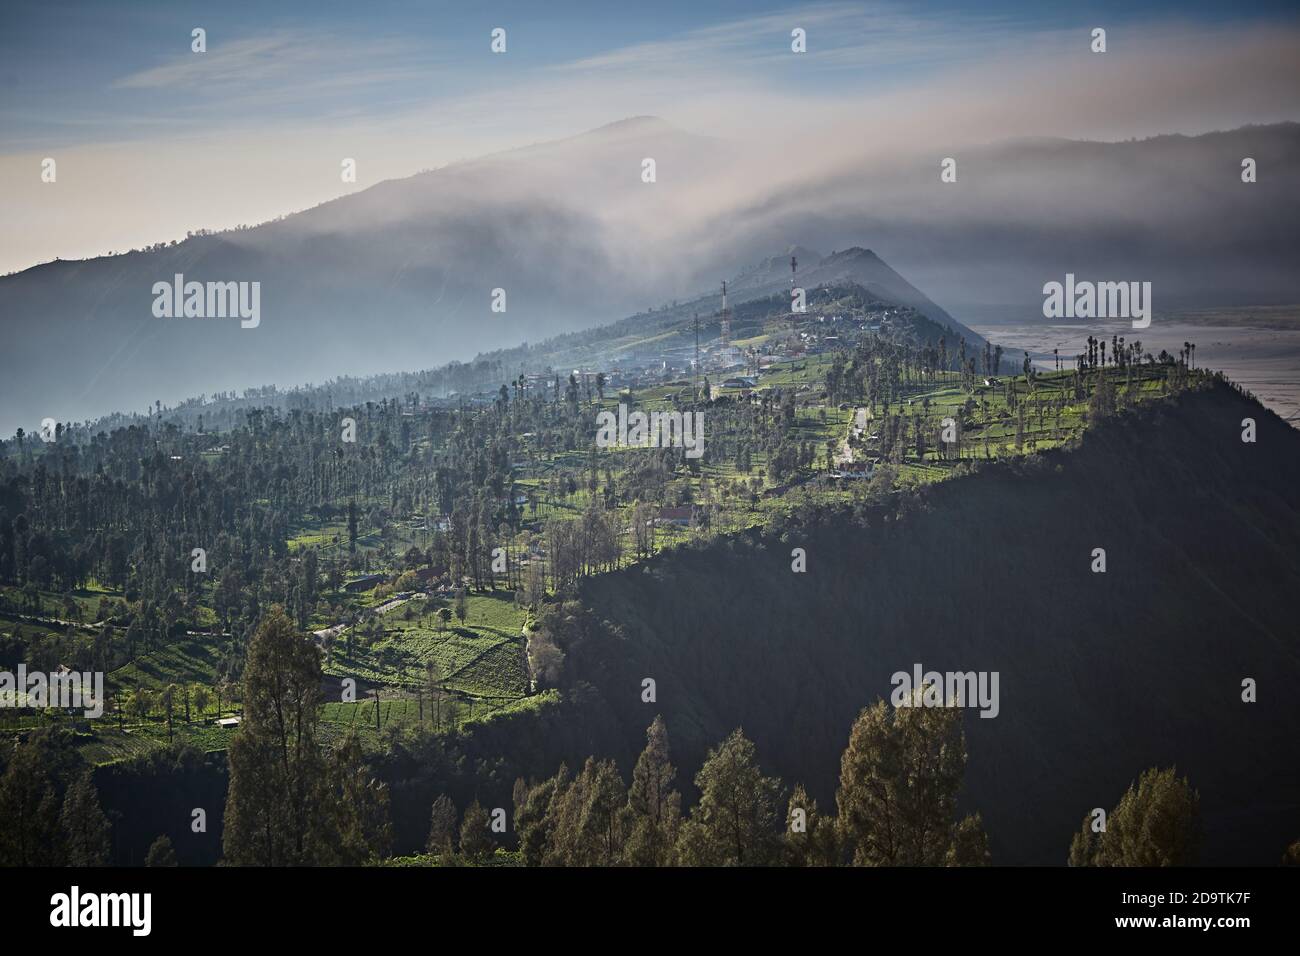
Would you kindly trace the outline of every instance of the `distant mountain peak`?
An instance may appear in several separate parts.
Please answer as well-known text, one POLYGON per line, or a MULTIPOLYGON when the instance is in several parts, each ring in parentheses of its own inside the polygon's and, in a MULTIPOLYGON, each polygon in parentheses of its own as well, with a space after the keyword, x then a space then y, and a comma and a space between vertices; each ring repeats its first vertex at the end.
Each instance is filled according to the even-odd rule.
POLYGON ((869 249, 858 246, 854 246, 847 249, 835 251, 821 263, 825 265, 835 264, 857 259, 863 259, 878 262, 882 262, 879 256, 869 249))
POLYGON ((639 115, 618 120, 595 128, 582 135, 595 135, 674 131, 676 127, 659 117, 651 115, 639 115))
POLYGON ((788 248, 785 255, 795 257, 799 260, 800 264, 807 263, 809 266, 820 263, 823 259, 822 254, 810 248, 795 244, 788 248))
POLYGON ((914 308, 941 326, 947 326, 973 344, 983 343, 983 338, 956 320, 913 285, 870 249, 858 245, 835 251, 824 257, 812 249, 795 244, 788 247, 784 254, 767 257, 735 277, 730 284, 739 301, 784 290, 791 280, 790 257, 798 258, 798 283, 808 288, 846 282, 855 283, 882 300, 914 308))
POLYGON ((784 253, 765 257, 749 269, 742 272, 733 280, 736 285, 759 284, 771 281, 773 278, 788 277, 791 257, 797 258, 800 269, 812 269, 824 261, 822 255, 814 250, 795 244, 788 247, 784 253))

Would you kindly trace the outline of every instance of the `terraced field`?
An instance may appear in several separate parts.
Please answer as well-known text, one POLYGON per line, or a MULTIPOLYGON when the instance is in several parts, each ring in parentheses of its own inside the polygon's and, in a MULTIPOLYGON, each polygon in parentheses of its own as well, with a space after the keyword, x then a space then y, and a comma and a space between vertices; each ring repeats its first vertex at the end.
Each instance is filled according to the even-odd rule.
POLYGON ((175 642, 157 650, 139 656, 132 662, 111 672, 106 679, 106 687, 110 692, 118 690, 134 690, 141 687, 156 690, 171 684, 214 684, 216 677, 216 668, 219 658, 215 645, 218 638, 194 637, 175 642))
POLYGON ((558 702, 558 692, 548 691, 533 696, 516 698, 474 698, 446 697, 436 706, 427 698, 380 696, 377 720, 374 699, 352 703, 327 702, 322 709, 322 738, 327 744, 339 740, 348 732, 355 731, 367 742, 374 741, 383 732, 395 726, 406 728, 421 726, 428 730, 464 729, 468 724, 489 722, 507 714, 541 709, 558 702))
POLYGON ((527 616, 525 611, 515 607, 512 596, 489 593, 470 596, 467 600, 468 615, 463 623, 454 618, 444 629, 433 612, 406 621, 399 612, 380 618, 383 636, 367 647, 357 640, 350 655, 343 640, 336 642, 323 668, 326 674, 341 678, 350 677, 364 683, 415 688, 425 684, 427 663, 436 662, 447 690, 477 697, 517 698, 527 694, 527 673, 522 632, 527 616))

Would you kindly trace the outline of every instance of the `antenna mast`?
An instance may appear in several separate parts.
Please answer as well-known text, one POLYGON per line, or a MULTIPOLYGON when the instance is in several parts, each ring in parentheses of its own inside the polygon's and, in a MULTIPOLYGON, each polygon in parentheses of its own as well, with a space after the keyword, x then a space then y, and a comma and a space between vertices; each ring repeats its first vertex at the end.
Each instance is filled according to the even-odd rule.
POLYGON ((730 346, 730 311, 727 305, 727 293, 725 279, 722 283, 721 337, 723 349, 730 346))
POLYGON ((695 338, 693 372, 693 392, 695 401, 699 401, 699 390, 698 386, 699 374, 699 319, 698 312, 695 312, 693 317, 695 338))
POLYGON ((796 274, 797 272, 797 259, 793 254, 790 259, 791 271, 791 304, 792 314, 794 313, 795 291, 797 284, 796 274))

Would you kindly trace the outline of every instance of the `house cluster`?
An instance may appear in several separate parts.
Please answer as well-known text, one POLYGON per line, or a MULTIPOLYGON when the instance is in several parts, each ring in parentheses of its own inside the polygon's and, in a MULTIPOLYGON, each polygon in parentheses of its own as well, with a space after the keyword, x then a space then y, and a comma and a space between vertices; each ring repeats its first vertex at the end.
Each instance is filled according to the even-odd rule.
MULTIPOLYGON (((669 527, 685 529, 690 527, 695 520, 698 512, 698 507, 694 505, 660 507, 655 515, 647 519, 645 523, 647 527, 669 527)), ((634 527, 627 527, 624 532, 630 534, 634 532, 634 527)))
POLYGON ((665 507, 659 509, 657 517, 653 520, 659 525, 667 525, 675 527, 689 527, 695 516, 696 508, 692 505, 665 507))
POLYGON ((874 474, 878 461, 875 457, 857 461, 841 462, 829 474, 829 478, 846 480, 863 479, 870 479, 874 474))

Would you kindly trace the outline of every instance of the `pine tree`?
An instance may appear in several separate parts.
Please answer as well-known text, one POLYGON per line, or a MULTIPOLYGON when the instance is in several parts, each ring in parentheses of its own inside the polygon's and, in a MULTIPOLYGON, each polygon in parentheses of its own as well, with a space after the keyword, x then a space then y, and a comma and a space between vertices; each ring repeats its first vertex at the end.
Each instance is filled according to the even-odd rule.
POLYGON ((952 842, 945 856, 945 866, 986 866, 991 864, 991 856, 987 835, 983 828, 981 815, 977 813, 964 817, 953 830, 952 842))
POLYGON ((230 778, 223 839, 226 861, 238 865, 311 865, 328 862, 333 852, 331 816, 324 805, 327 794, 327 769, 314 737, 319 714, 321 677, 319 653, 314 644, 297 633, 282 608, 276 607, 263 619, 249 643, 243 679, 243 719, 228 748, 230 778))
POLYGON ((754 746, 738 728, 718 747, 712 750, 694 781, 701 792, 700 801, 680 830, 678 851, 681 862, 691 866, 761 866, 776 862, 781 846, 778 803, 782 787, 779 780, 764 776, 756 762, 754 746))
POLYGON ((426 844, 426 852, 443 857, 451 856, 454 852, 458 812, 454 803, 443 793, 437 797, 432 804, 430 820, 430 828, 426 844))
POLYGON ((93 783, 91 770, 86 769, 69 788, 65 796, 61 813, 61 823, 66 845, 66 865, 81 867, 103 866, 107 863, 110 849, 110 823, 101 808, 97 791, 93 783))
POLYGON ((543 856, 543 865, 570 866, 608 866, 620 863, 628 824, 627 795, 613 761, 599 761, 590 756, 576 777, 552 796, 547 809, 548 846, 543 856))
POLYGON ((1282 866, 1300 866, 1300 840, 1296 840, 1288 846, 1282 857, 1282 866))
POLYGON ((334 754, 332 770, 334 781, 332 798, 328 804, 337 816, 338 838, 335 845, 339 857, 338 862, 344 865, 357 865, 390 855, 393 836, 392 831, 389 794, 386 785, 375 778, 366 763, 359 736, 351 729, 334 754))
POLYGON ((1094 832, 1092 814, 1086 817, 1070 848, 1069 863, 1073 866, 1136 866, 1140 867, 1185 866, 1194 864, 1200 841, 1199 796, 1186 779, 1179 779, 1173 767, 1165 769, 1151 768, 1143 772, 1105 819, 1105 831, 1094 832))
POLYGON ((481 863, 485 861, 494 853, 496 846, 489 829, 490 819, 486 811, 476 798, 465 811, 460 832, 460 845, 461 853, 472 862, 481 863))
POLYGON ((631 788, 628 793, 628 808, 630 812, 630 822, 626 853, 627 862, 641 866, 662 866, 670 864, 680 822, 680 794, 672 788, 676 772, 670 761, 668 736, 662 716, 657 716, 646 732, 647 743, 634 768, 631 788))
POLYGON ((562 795, 570 783, 568 767, 562 764, 556 774, 547 780, 530 788, 516 819, 521 855, 526 866, 543 866, 550 848, 551 837, 555 819, 551 809, 552 803, 562 795))
POLYGON ((840 786, 836 796, 841 837, 852 850, 854 865, 879 866, 899 865, 920 866, 980 860, 977 835, 981 824, 976 816, 955 822, 956 796, 961 785, 966 757, 960 708, 921 706, 919 698, 913 706, 889 708, 883 700, 863 710, 852 727, 849 744, 842 756, 840 786))
POLYGON ((150 868, 166 868, 179 866, 177 860, 172 842, 165 834, 157 838, 149 848, 144 865, 150 868))
POLYGON ((582 829, 588 860, 591 865, 613 866, 622 862, 628 820, 627 805, 627 791, 612 759, 595 763, 591 785, 583 808, 582 829))
POLYGON ((16 867, 63 865, 64 835, 60 819, 60 789, 75 755, 62 732, 54 728, 41 728, 14 747, 4 774, 0 779, 0 865, 16 867))
POLYGON ((791 796, 787 810, 783 860, 786 865, 797 866, 833 866, 839 862, 839 842, 834 819, 825 817, 820 813, 816 801, 809 797, 803 785, 799 783, 791 796))

